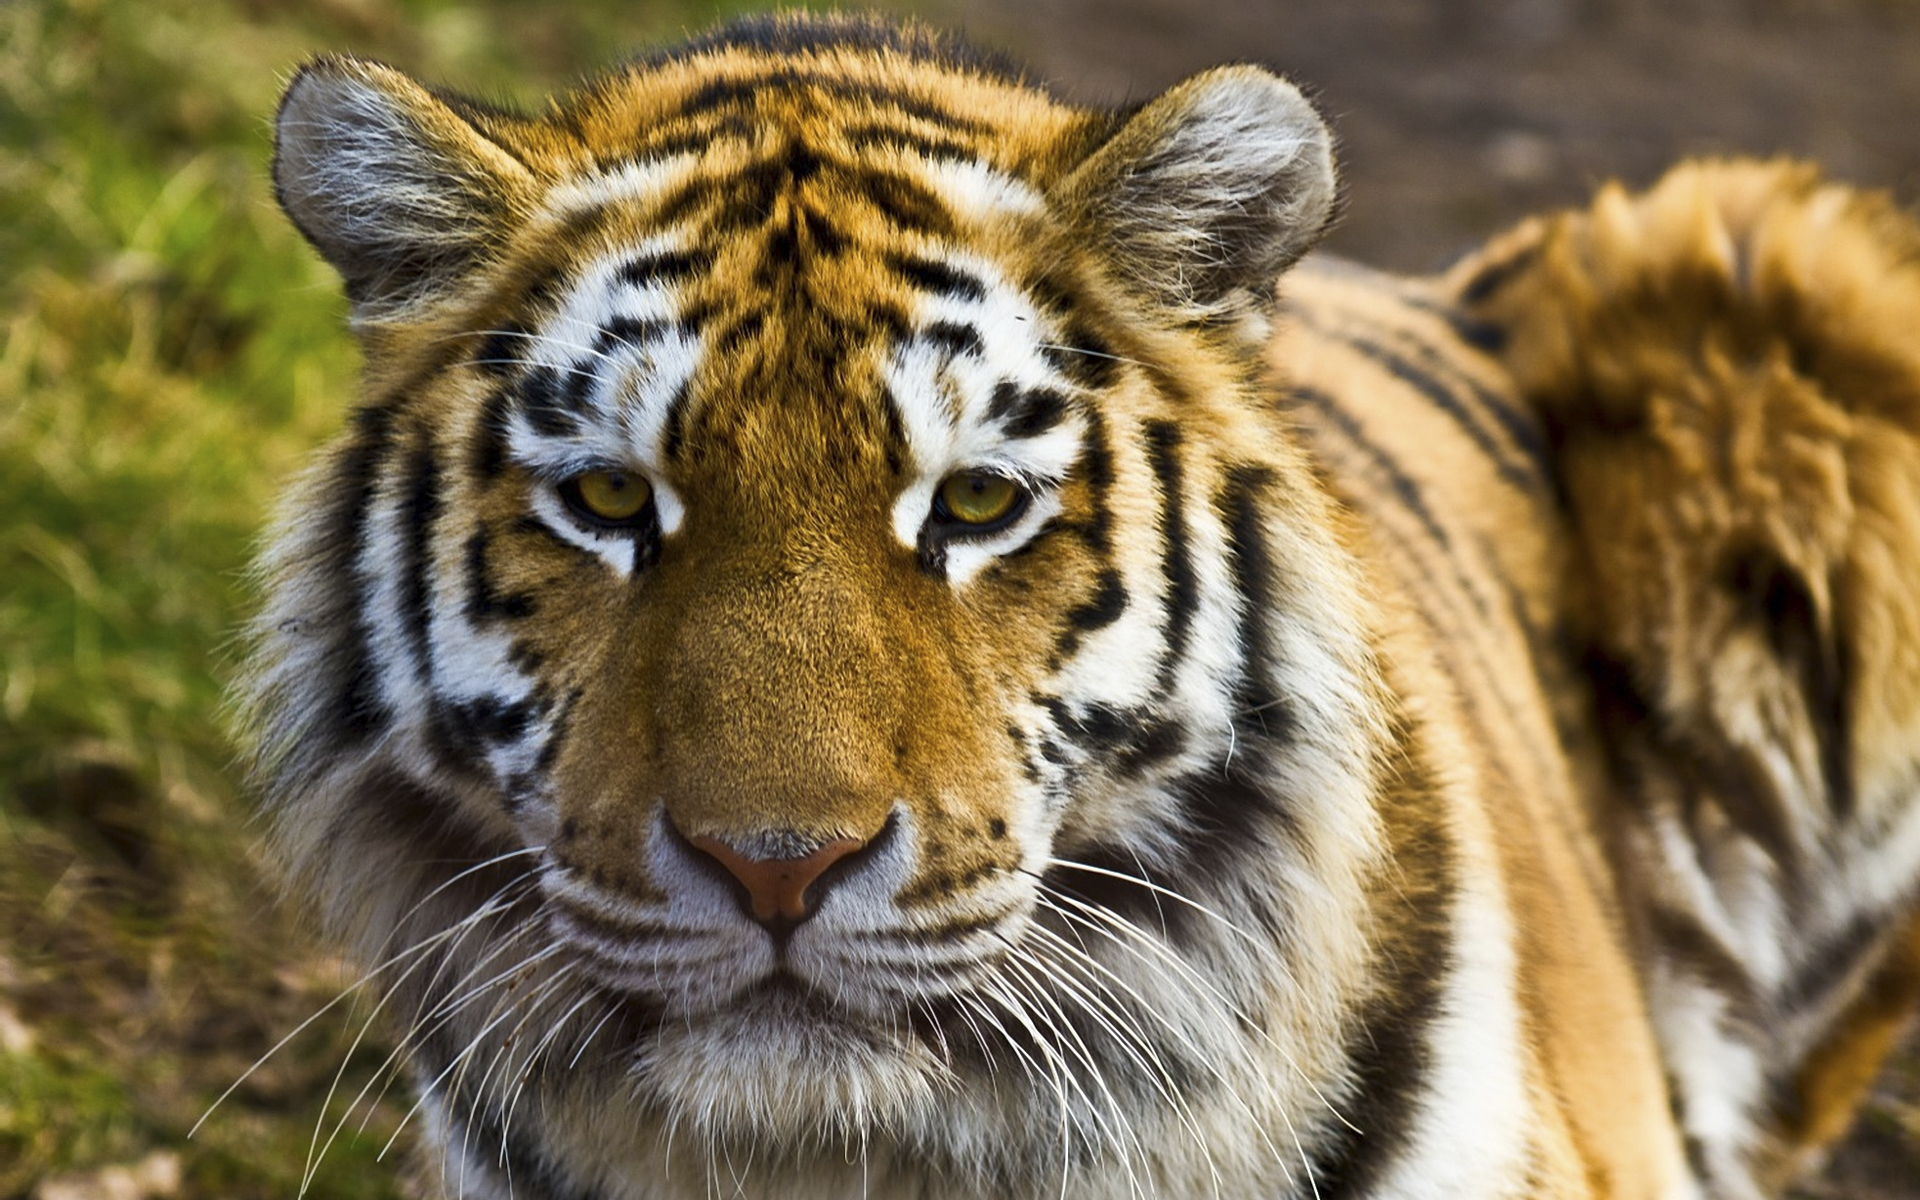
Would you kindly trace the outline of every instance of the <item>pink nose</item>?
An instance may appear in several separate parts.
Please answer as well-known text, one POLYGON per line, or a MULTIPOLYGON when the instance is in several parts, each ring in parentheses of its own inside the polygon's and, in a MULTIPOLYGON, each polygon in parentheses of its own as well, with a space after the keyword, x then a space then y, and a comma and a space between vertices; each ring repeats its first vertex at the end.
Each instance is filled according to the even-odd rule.
POLYGON ((741 853, 725 842, 708 834, 689 837, 687 842, 716 861, 744 887, 754 919, 771 927, 794 925, 810 915, 808 892, 832 865, 863 848, 868 842, 850 838, 835 839, 801 858, 759 859, 741 853))

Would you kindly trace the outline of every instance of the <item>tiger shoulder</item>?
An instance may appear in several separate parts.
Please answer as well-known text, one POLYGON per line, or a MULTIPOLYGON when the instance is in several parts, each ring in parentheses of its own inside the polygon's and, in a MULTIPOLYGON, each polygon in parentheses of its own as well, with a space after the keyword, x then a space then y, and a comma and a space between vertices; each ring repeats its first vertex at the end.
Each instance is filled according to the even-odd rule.
POLYGON ((1784 162, 1707 161, 1511 230, 1438 277, 1398 278, 1314 255, 1338 190, 1328 126, 1292 84, 1256 66, 1215 68, 1123 113, 1070 105, 953 38, 910 23, 796 14, 745 20, 628 64, 529 116, 458 97, 361 58, 319 58, 294 77, 280 111, 274 180, 287 215, 343 277, 367 369, 346 429, 289 494, 258 568, 264 596, 240 697, 287 890, 360 960, 418 1098, 419 1176, 444 1196, 554 1200, 1527 1197, 1743 1200, 1777 1195, 1843 1131, 1920 993, 1920 224, 1886 200, 1784 162))

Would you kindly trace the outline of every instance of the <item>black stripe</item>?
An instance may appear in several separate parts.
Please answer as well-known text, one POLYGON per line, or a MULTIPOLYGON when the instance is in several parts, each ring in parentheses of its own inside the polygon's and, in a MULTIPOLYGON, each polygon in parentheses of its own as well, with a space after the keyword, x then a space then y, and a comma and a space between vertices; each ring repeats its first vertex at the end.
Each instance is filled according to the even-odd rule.
POLYGON ((668 329, 668 323, 658 319, 640 319, 629 317, 615 317, 603 326, 595 344, 596 351, 604 355, 623 348, 641 348, 646 343, 658 340, 668 329))
POLYGON ((334 472, 335 490, 347 499, 333 512, 338 527, 328 542, 341 548, 342 562, 336 577, 354 581, 346 590, 349 597, 349 631, 337 648, 339 688, 333 706, 334 737, 348 748, 357 746, 389 727, 395 715, 380 697, 379 679, 370 651, 372 627, 364 607, 365 579, 361 570, 378 483, 392 449, 396 412, 392 406, 363 406, 353 415, 354 436, 334 472))
POLYGON ((1272 470, 1251 463, 1230 467, 1225 486, 1213 504, 1226 531, 1231 574, 1242 603, 1238 638, 1242 672, 1235 691, 1234 728, 1257 732, 1259 738, 1277 744, 1292 736, 1296 719, 1287 700, 1271 689, 1271 616, 1278 608, 1273 584, 1277 567, 1267 542, 1260 497, 1273 480, 1272 470))
POLYGON ((1157 481, 1161 496, 1160 529, 1164 543, 1165 575, 1167 586, 1164 650, 1157 689, 1162 695, 1170 689, 1189 640, 1192 622, 1199 601, 1197 580, 1193 569, 1184 504, 1184 475, 1179 453, 1182 435, 1178 426, 1169 421, 1153 421, 1145 429, 1149 464, 1157 481))
POLYGON ((540 435, 556 438, 569 436, 578 432, 578 423, 571 409, 558 370, 549 366, 539 366, 530 371, 518 388, 517 407, 540 435))
POLYGON ((968 325, 945 320, 935 322, 924 330, 922 336, 940 347, 948 356, 967 355, 980 356, 984 351, 984 346, 978 330, 968 325))
POLYGON ((1002 421, 1007 436, 1018 438, 1030 438, 1042 435, 1057 427, 1065 418, 1072 404, 1067 396, 1051 388, 1019 389, 1014 383, 1004 381, 996 387, 988 408, 988 417, 1002 421))
POLYGON ((538 713, 535 701, 506 702, 497 697, 482 697, 460 701, 436 697, 431 704, 426 723, 427 742, 442 761, 457 769, 485 772, 484 758, 487 747, 512 742, 524 736, 538 713))
POLYGON ((1784 671, 1797 680, 1819 749, 1827 808, 1838 821, 1846 822, 1856 808, 1851 752, 1852 664, 1848 641, 1836 633, 1828 635, 1817 603, 1805 578, 1770 547, 1754 545, 1732 551, 1721 573, 1726 586, 1766 636, 1769 645, 1784 671))
POLYGON ((756 310, 740 314, 713 335, 713 358, 724 360, 739 352, 744 345, 758 336, 765 327, 766 313, 756 310))
MULTIPOLYGON (((1449 375, 1474 398, 1475 402, 1495 420, 1528 462, 1528 468, 1551 485, 1555 476, 1554 459, 1543 427, 1521 398, 1504 396, 1482 383, 1443 350, 1422 339, 1408 337, 1426 364, 1449 375)), ((1455 309, 1439 307, 1415 300, 1409 302, 1415 307, 1442 317, 1462 340, 1488 354, 1497 354, 1504 345, 1506 330, 1471 321, 1455 309)))
POLYGON ((1393 737, 1395 757, 1380 774, 1391 790, 1382 796, 1383 821, 1393 842, 1391 879, 1374 885, 1381 927, 1376 933, 1373 999, 1360 1010, 1345 1047, 1353 1091, 1331 1101, 1342 1119, 1326 1125, 1327 1138, 1315 1149, 1315 1174, 1322 1200, 1355 1200, 1372 1195, 1413 1132, 1414 1118, 1427 1104, 1428 1077, 1432 1071, 1431 1028, 1442 1014, 1445 984, 1455 968, 1452 925, 1457 897, 1457 851, 1443 821, 1444 808, 1431 775, 1408 749, 1406 723, 1396 719, 1393 737))
POLYGON ((985 132, 985 125, 901 90, 820 73, 785 68, 744 73, 711 81, 690 95, 680 106, 679 116, 690 116, 708 110, 737 106, 754 107, 758 97, 779 92, 820 91, 838 99, 891 110, 959 134, 985 132))
POLYGON ((1120 574, 1116 569, 1109 567, 1102 570, 1097 578, 1093 594, 1086 600, 1070 608, 1065 615, 1069 627, 1059 641, 1059 652, 1062 657, 1069 656, 1075 652, 1085 634, 1104 628, 1116 621, 1125 611, 1129 598, 1120 574))
POLYGON ((470 458, 473 471, 481 480, 490 482, 498 478, 505 466, 507 452, 513 394, 503 385, 490 394, 484 403, 474 434, 470 458))
MULTIPOLYGON (((1358 423, 1335 398, 1317 389, 1308 387, 1291 387, 1288 393, 1289 399, 1304 402, 1328 419, 1350 443, 1364 455, 1383 476, 1402 506, 1416 517, 1424 529, 1442 551, 1451 554, 1451 540, 1429 508, 1419 484, 1402 470, 1392 458, 1366 435, 1358 423)), ((1476 596, 1477 606, 1485 609, 1476 596)))
POLYGON ((987 291, 985 283, 976 277, 944 262, 915 255, 897 254, 888 258, 888 265, 921 290, 944 297, 972 301, 984 300, 987 291))
POLYGON ((405 557, 401 567, 402 581, 400 601, 401 617, 418 676, 423 682, 431 679, 431 658, 428 631, 432 602, 432 533, 441 513, 440 470, 431 442, 424 436, 408 459, 404 497, 398 509, 405 557))
POLYGON ((799 214, 805 235, 817 252, 827 255, 835 255, 841 253, 849 243, 849 238, 824 214, 811 205, 802 205, 799 214))
POLYGON ((1103 558, 1111 553, 1112 514, 1107 502, 1114 479, 1114 455, 1108 440, 1109 432, 1104 418, 1097 409, 1089 408, 1087 412, 1087 428, 1080 462, 1081 472, 1090 493, 1091 514, 1082 528, 1088 547, 1103 558))
POLYGON ((1176 789, 1185 815, 1180 851, 1184 870, 1201 879, 1241 870, 1235 864, 1248 858, 1269 859, 1276 846, 1297 838, 1297 825, 1283 798, 1251 778, 1243 768, 1262 756, 1237 754, 1234 766, 1227 768, 1217 765, 1184 780, 1176 789))
POLYGON ((472 362, 484 372, 497 378, 504 378, 524 362, 522 355, 523 348, 530 339, 528 331, 519 325, 510 323, 488 333, 477 346, 472 362))
POLYGON ((913 153, 928 159, 978 160, 981 156, 978 147, 958 139, 926 133, 899 125, 874 123, 848 127, 843 134, 851 148, 863 154, 878 149, 893 149, 913 153))
POLYGON ((937 194, 905 177, 877 172, 851 174, 847 183, 877 208, 895 225, 904 230, 936 238, 949 238, 955 233, 953 216, 937 194))
POLYGON ((1643 907, 1649 931, 1656 944, 1669 955, 1669 961, 1683 972, 1728 1001, 1733 1014, 1755 1017, 1753 981, 1739 956, 1708 930, 1696 914, 1658 902, 1648 902, 1643 907))
POLYGON ((684 381, 670 398, 664 423, 663 440, 663 452, 670 461, 677 461, 684 452, 687 415, 690 407, 691 381, 684 381))
POLYGON ((1461 303, 1470 306, 1482 304, 1534 265, 1538 256, 1538 245, 1530 245, 1504 259, 1485 264, 1458 289, 1457 296, 1461 303))
MULTIPOLYGON (((1500 476, 1521 491, 1540 491, 1551 473, 1546 448, 1537 431, 1488 392, 1462 379, 1481 406, 1507 429, 1509 435, 1525 439, 1517 448, 1532 461, 1520 463, 1464 405, 1459 389, 1451 387, 1393 348, 1348 330, 1326 329, 1329 334, 1373 362, 1415 391, 1454 422, 1494 465, 1500 476)), ((1441 357, 1425 346, 1428 367, 1440 365, 1441 357)))
POLYGON ((655 283, 678 284, 696 274, 709 272, 714 264, 714 255, 709 249, 686 249, 664 250, 632 258, 619 268, 617 276, 620 282, 638 287, 645 287, 655 283))
POLYGON ((499 620, 519 620, 533 615, 537 606, 532 594, 524 592, 500 593, 493 588, 489 558, 491 539, 490 531, 483 526, 470 535, 464 547, 465 616, 476 624, 499 620))
POLYGON ((885 454, 890 472, 895 478, 903 473, 905 461, 911 449, 900 413, 897 399, 889 388, 884 388, 881 400, 881 405, 885 427, 885 454))
POLYGON ((1118 380, 1120 362, 1106 341, 1084 325, 1070 321, 1062 334, 1062 343, 1043 346, 1043 354, 1054 368, 1082 387, 1091 390, 1105 390, 1118 380))

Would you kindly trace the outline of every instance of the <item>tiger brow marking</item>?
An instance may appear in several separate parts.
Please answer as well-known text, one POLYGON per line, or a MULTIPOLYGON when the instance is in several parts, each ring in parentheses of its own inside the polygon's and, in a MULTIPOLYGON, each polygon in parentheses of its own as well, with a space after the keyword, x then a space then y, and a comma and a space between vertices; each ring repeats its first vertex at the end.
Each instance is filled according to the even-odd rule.
POLYGON ((781 91, 817 90, 843 101, 863 102, 882 110, 890 110, 952 132, 977 135, 991 132, 985 124, 901 90, 815 72, 780 68, 743 72, 706 83, 683 101, 677 115, 685 118, 720 109, 756 106, 761 96, 781 91))
POLYGON ((984 300, 988 292, 985 282, 968 272, 936 259, 904 253, 888 255, 887 265, 920 289, 939 296, 970 301, 984 300))

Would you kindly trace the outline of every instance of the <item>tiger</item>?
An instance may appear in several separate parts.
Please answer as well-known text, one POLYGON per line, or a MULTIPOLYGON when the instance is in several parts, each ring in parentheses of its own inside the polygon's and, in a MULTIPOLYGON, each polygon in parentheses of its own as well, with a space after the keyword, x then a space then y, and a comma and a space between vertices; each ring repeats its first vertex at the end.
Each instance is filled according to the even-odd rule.
POLYGON ((1434 275, 1394 276, 1312 252, 1340 207, 1332 133, 1298 87, 1259 65, 1223 65, 1117 111, 1070 103, 952 35, 875 16, 788 14, 744 19, 627 63, 530 115, 429 87, 377 61, 321 56, 293 77, 279 110, 273 179, 285 213, 345 282, 365 386, 338 439, 290 490, 257 563, 262 598, 238 691, 277 877, 352 958, 416 1095, 419 1188, 444 1197, 580 1200, 1627 1198, 1739 1200, 1778 1195, 1843 1132, 1920 990, 1920 224, 1887 199, 1786 161, 1703 160, 1510 229, 1434 275))

